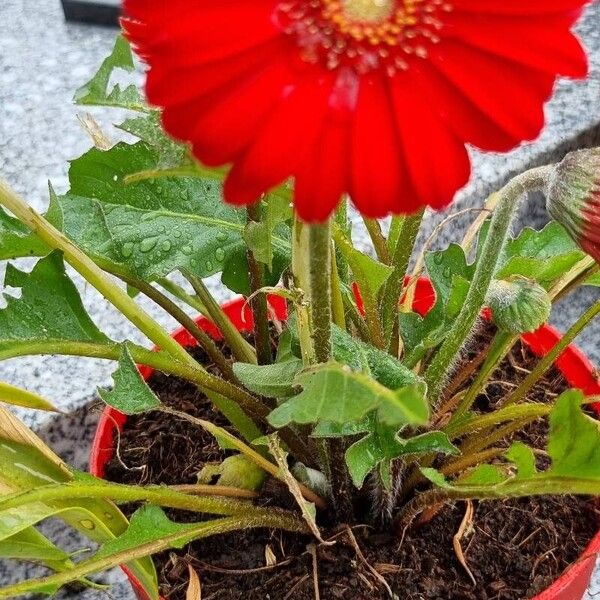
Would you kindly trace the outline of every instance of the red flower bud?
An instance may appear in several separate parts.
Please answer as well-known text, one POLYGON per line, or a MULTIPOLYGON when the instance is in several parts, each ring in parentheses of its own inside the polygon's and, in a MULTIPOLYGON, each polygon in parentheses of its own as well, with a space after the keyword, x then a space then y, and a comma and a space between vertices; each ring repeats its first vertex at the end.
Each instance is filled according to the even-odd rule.
POLYGON ((558 222, 564 226, 571 236, 582 249, 600 263, 600 148, 575 151, 569 154, 557 166, 549 182, 547 197, 547 209, 550 215, 558 222))

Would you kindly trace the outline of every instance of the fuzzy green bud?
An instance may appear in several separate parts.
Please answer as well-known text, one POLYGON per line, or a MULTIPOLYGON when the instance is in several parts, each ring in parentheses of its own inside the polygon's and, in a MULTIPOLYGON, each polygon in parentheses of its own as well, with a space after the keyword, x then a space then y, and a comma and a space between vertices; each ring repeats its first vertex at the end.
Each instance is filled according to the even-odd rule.
POLYGON ((522 277, 515 277, 505 280, 494 280, 488 292, 487 303, 491 310, 494 321, 500 330, 515 334, 521 334, 534 331, 547 322, 551 311, 551 300, 546 290, 535 282, 522 277))

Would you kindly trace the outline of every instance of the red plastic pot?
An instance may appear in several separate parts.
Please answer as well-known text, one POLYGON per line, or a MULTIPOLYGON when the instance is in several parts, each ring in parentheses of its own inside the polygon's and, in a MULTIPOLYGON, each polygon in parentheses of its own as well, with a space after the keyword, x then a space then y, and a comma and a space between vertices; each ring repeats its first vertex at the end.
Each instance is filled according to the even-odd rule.
MULTIPOLYGON (((600 531, 593 539, 579 560, 546 590, 532 600, 580 600, 588 587, 600 547, 600 531)), ((104 477, 104 467, 114 454, 114 442, 116 431, 122 429, 127 417, 108 406, 101 417, 92 447, 90 459, 90 472, 97 477, 104 477)), ((595 376, 592 364, 578 348, 572 344, 555 363, 571 387, 582 389, 587 394, 600 395, 600 380, 595 376)), ((544 326, 534 333, 523 336, 524 343, 538 356, 543 356, 560 340, 560 333, 550 326, 544 326)), ((226 314, 240 331, 251 331, 253 326, 252 312, 241 297, 222 306, 226 314)), ((430 283, 424 279, 418 281, 415 297, 414 307, 417 312, 424 314, 432 307, 435 297, 430 283)), ((284 320, 288 317, 285 301, 277 296, 270 296, 269 301, 278 319, 284 320)), ((196 346, 196 340, 184 329, 180 329, 172 336, 184 347, 196 346)), ((207 318, 199 318, 197 322, 200 327, 216 339, 221 338, 218 329, 207 318)), ((124 569, 139 600, 149 600, 136 578, 125 567, 124 569)), ((141 366, 140 371, 144 378, 151 377, 152 369, 141 366)), ((600 405, 595 406, 600 414, 600 405)))

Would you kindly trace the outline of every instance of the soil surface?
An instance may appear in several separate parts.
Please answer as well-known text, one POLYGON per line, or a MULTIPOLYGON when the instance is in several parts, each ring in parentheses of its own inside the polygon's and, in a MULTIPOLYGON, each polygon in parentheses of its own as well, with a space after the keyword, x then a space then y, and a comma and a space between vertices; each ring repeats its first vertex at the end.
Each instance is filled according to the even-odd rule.
MULTIPOLYGON (((311 539, 267 530, 240 532, 195 542, 183 550, 165 552, 155 558, 163 596, 168 600, 185 600, 189 563, 200 576, 203 600, 382 600, 390 598, 389 589, 401 600, 519 600, 532 597, 546 588, 581 554, 598 529, 599 513, 595 504, 581 497, 540 498, 474 503, 474 520, 460 542, 471 575, 458 560, 452 544, 465 514, 466 504, 462 502, 446 506, 427 523, 411 528, 401 544, 395 531, 380 532, 367 525, 330 529, 325 536, 336 542, 333 546, 314 546, 311 539)), ((120 437, 118 454, 107 464, 106 478, 118 482, 179 484, 196 482, 196 475, 205 463, 218 461, 227 456, 208 434, 188 423, 155 412, 129 418, 120 437)), ((149 383, 165 404, 226 426, 226 422, 212 408, 209 400, 192 385, 157 372, 149 383)), ((537 359, 520 342, 492 377, 486 391, 477 398, 476 408, 483 412, 491 410, 525 376, 537 359)), ((489 329, 475 336, 462 364, 456 371, 454 385, 458 391, 470 380, 469 364, 476 364, 490 337, 489 329)), ((568 387, 558 370, 552 369, 530 395, 528 399, 548 403, 568 387)), ((540 449, 545 447, 548 423, 542 418, 514 437, 540 449)), ((282 500, 278 486, 267 484, 260 502, 281 504, 282 500)), ((198 520, 198 516, 172 511, 169 516, 181 520, 198 520)), ((196 349, 192 352, 206 364, 202 351, 196 349)), ((542 469, 547 461, 541 452, 538 466, 542 469)))

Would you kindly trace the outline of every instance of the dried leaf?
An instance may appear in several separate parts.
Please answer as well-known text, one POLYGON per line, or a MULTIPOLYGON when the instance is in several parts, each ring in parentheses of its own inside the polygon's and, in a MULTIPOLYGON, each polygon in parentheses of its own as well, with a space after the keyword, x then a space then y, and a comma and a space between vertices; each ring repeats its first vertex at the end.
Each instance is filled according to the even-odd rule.
POLYGON ((202 595, 201 590, 201 583, 198 575, 191 565, 188 565, 189 577, 189 583, 186 594, 186 600, 201 600, 202 595))

